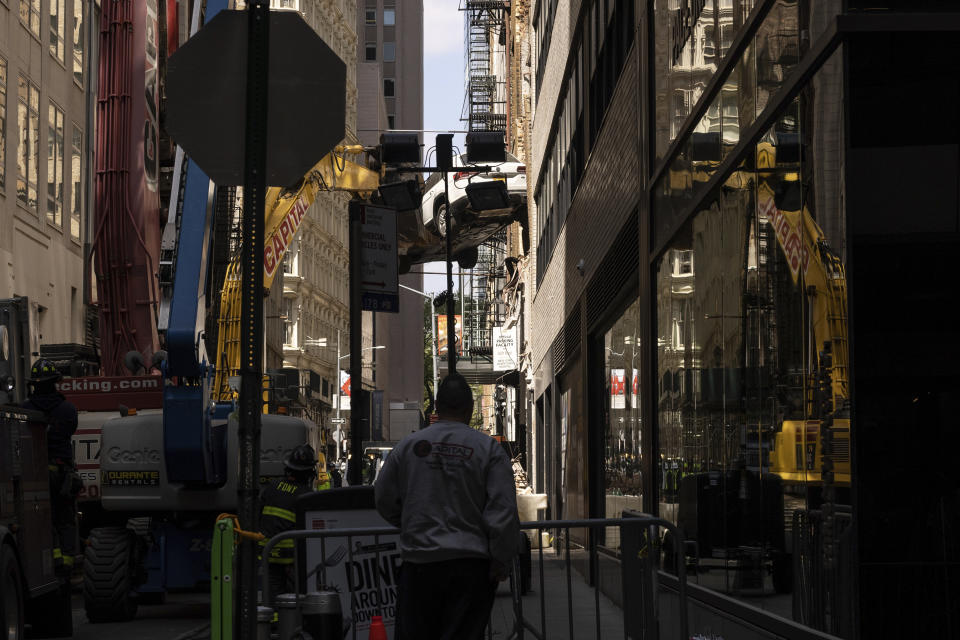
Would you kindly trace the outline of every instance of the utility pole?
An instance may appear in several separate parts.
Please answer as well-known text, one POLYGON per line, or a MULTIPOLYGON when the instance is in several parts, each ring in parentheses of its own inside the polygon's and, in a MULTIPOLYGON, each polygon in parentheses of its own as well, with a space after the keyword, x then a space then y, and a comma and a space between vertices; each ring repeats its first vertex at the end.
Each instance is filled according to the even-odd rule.
POLYGON ((363 423, 368 413, 365 401, 366 393, 362 386, 362 296, 361 283, 362 273, 361 262, 362 240, 361 234, 364 211, 363 205, 354 200, 349 203, 349 250, 350 272, 349 290, 350 302, 350 387, 351 409, 350 448, 347 472, 349 485, 362 485, 362 445, 363 423))
MULTIPOLYGON (((456 337, 455 310, 453 296, 453 281, 452 264, 453 260, 452 241, 454 230, 452 207, 449 198, 448 170, 444 170, 443 174, 446 214, 445 226, 447 287, 446 296, 448 375, 456 372, 456 337)), ((441 134, 437 136, 438 158, 438 164, 443 168, 439 161, 440 155, 441 136, 448 136, 452 144, 452 134, 441 134)))
POLYGON ((341 391, 341 372, 340 368, 341 346, 340 339, 341 333, 339 327, 337 330, 337 356, 335 369, 336 391, 337 409, 336 413, 337 425, 337 429, 339 436, 337 440, 337 459, 339 460, 341 453, 341 447, 343 439, 343 435, 344 431, 342 426, 341 417, 342 394, 341 391))
MULTIPOLYGON (((401 172, 435 171, 443 173, 445 212, 446 270, 447 280, 446 297, 448 374, 456 372, 456 363, 457 357, 455 340, 456 336, 455 309, 453 297, 453 237, 455 233, 452 208, 449 198, 449 173, 454 171, 452 149, 453 134, 437 134, 436 139, 436 167, 419 166, 402 168, 401 172)), ((490 139, 478 140, 479 153, 474 154, 478 160, 488 159, 503 163, 504 148, 503 134, 494 132, 472 133, 476 136, 498 136, 498 140, 493 144, 490 139), (490 157, 491 151, 495 151, 494 157, 490 157)), ((485 165, 471 165, 471 169, 479 173, 488 172, 493 168, 485 165)), ((468 135, 467 141, 469 157, 471 141, 468 135)))

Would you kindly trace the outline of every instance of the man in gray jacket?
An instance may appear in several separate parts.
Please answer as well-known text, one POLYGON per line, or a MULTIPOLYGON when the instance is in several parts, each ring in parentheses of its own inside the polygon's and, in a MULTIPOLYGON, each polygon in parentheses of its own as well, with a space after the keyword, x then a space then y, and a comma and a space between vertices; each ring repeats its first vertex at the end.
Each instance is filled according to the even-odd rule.
POLYGON ((398 595, 397 640, 480 640, 490 615, 498 581, 505 579, 518 548, 519 528, 515 486, 510 461, 497 441, 468 426, 473 410, 473 396, 467 381, 458 373, 447 376, 439 386, 437 404, 440 421, 401 440, 387 458, 375 484, 376 508, 383 517, 401 530, 402 565, 398 595))

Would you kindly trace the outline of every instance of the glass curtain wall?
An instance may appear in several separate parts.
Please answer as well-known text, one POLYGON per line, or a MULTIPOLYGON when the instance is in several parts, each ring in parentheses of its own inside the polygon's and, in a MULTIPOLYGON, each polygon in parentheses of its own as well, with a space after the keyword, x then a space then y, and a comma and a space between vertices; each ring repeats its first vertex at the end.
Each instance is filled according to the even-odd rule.
MULTIPOLYGON (((719 92, 719 136, 690 139, 691 143, 673 162, 685 171, 682 182, 668 171, 653 201, 657 216, 679 204, 695 211, 670 239, 656 264, 659 512, 682 527, 684 540, 663 539, 664 567, 673 567, 675 553, 684 553, 691 581, 790 619, 847 637, 853 586, 846 568, 850 566, 850 429, 848 399, 845 228, 843 204, 842 53, 836 51, 719 186, 706 193, 705 183, 739 140, 739 130, 753 123, 800 56, 797 2, 778 2, 719 92), (706 154, 698 143, 718 145, 706 154)), ((717 128, 713 122, 704 123, 703 133, 717 128)))
MULTIPOLYGON (((604 401, 603 480, 604 496, 603 517, 619 518, 625 509, 642 511, 643 486, 641 472, 641 407, 640 368, 642 364, 639 339, 640 333, 640 303, 635 301, 619 317, 610 329, 603 334, 605 390, 604 401)), ((605 544, 608 548, 618 550, 620 546, 619 529, 613 527, 606 529, 605 544)))

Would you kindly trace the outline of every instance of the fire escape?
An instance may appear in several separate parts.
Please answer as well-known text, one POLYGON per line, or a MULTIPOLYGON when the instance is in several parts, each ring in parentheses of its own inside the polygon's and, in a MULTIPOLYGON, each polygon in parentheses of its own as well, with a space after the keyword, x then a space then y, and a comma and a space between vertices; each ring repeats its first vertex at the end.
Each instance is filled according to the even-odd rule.
POLYGON ((509 2, 505 0, 464 0, 460 8, 465 14, 466 99, 464 105, 465 112, 462 117, 468 124, 468 131, 505 131, 507 123, 506 116, 506 75, 504 50, 509 2))
MULTIPOLYGON (((508 72, 506 50, 509 4, 509 0, 462 0, 460 10, 465 12, 465 79, 466 91, 462 120, 466 122, 469 131, 507 131, 507 103, 506 80, 508 72)), ((465 317, 463 321, 465 356, 478 365, 492 366, 492 328, 503 322, 498 293, 505 283, 503 264, 506 252, 506 231, 502 230, 478 246, 478 263, 465 278, 465 317)))

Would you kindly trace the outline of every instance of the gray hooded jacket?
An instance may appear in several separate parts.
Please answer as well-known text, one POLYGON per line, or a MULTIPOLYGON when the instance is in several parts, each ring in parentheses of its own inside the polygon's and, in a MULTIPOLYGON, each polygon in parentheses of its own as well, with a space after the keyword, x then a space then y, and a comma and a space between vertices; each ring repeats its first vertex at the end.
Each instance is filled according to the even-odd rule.
POLYGON ((387 458, 375 484, 376 508, 386 520, 401 529, 401 550, 404 561, 422 563, 463 558, 490 558, 508 566, 517 552, 520 532, 515 487, 510 461, 498 442, 462 423, 449 421, 440 421, 401 440, 387 458))

